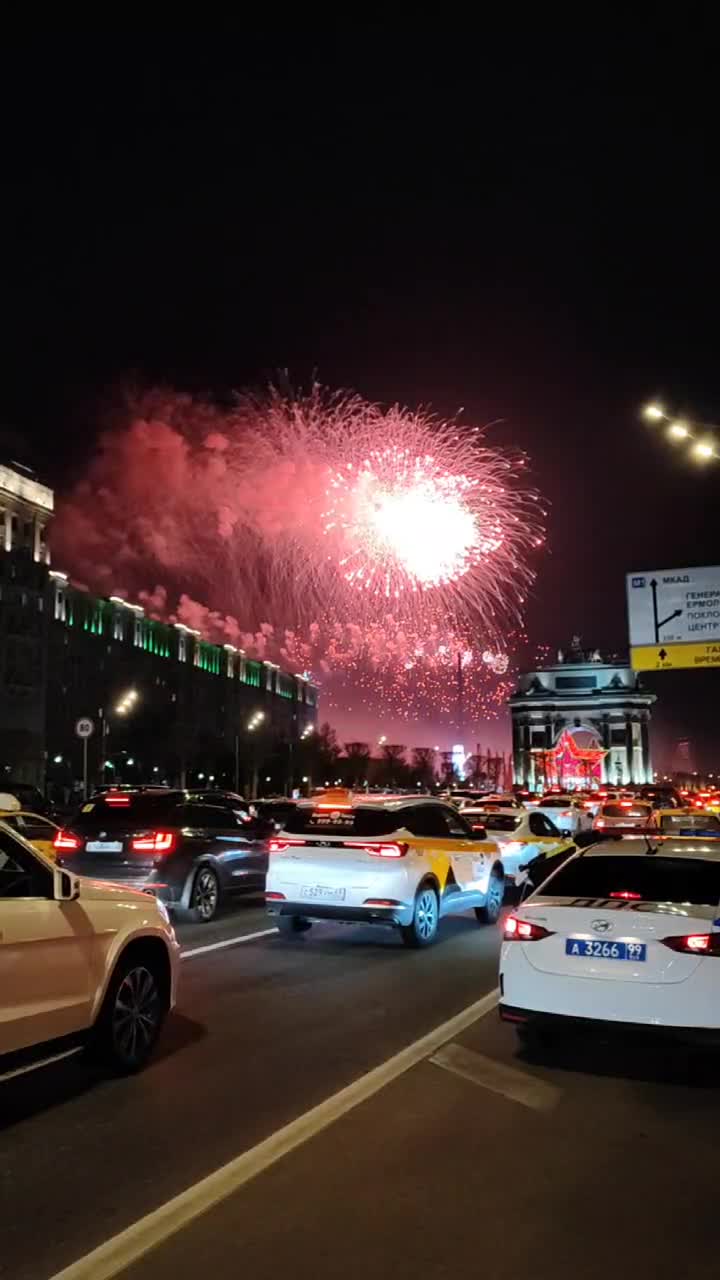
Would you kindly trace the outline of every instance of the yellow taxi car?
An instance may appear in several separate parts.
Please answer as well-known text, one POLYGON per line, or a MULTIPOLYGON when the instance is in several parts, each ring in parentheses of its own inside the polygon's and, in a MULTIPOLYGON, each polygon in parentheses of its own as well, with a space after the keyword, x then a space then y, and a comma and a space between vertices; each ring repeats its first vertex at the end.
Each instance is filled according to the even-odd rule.
POLYGON ((48 818, 22 809, 18 800, 10 794, 0 793, 0 821, 21 835, 48 859, 55 860, 56 853, 54 845, 54 840, 60 828, 48 818))
POLYGON ((649 824, 648 829, 663 835, 682 838, 713 837, 720 837, 720 817, 715 813, 688 807, 683 809, 660 809, 653 811, 649 824))
POLYGON ((299 803, 269 847, 270 852, 265 901, 282 934, 305 932, 316 920, 383 925, 398 929, 405 946, 422 948, 434 942, 441 918, 471 910, 480 924, 496 923, 503 903, 505 879, 500 846, 484 829, 476 829, 450 804, 425 796, 358 796, 346 790, 336 788, 299 803))

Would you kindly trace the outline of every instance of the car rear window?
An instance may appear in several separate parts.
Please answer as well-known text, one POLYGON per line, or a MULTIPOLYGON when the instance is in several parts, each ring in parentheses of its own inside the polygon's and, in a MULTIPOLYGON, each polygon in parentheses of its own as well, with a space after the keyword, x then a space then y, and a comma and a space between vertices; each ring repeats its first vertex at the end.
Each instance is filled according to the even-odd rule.
POLYGON ((710 834, 716 836, 720 835, 720 820, 713 815, 691 814, 679 814, 663 815, 661 822, 661 832, 679 835, 686 831, 690 834, 710 834))
POLYGON ((521 816, 506 815, 493 812, 471 814, 464 814, 473 822, 482 823, 488 831, 509 832, 515 831, 520 824, 521 820, 521 816))
POLYGON ((580 857, 565 864, 543 888, 545 895, 569 897, 607 898, 616 893, 638 894, 646 901, 716 906, 720 898, 720 862, 700 859, 662 857, 659 853, 639 856, 625 855, 580 857))
POLYGON ((540 805, 544 808, 568 808, 573 802, 567 798, 549 797, 542 800, 540 805))
POLYGON ((104 796, 93 799, 84 804, 74 816, 69 825, 72 830, 79 832, 94 830, 100 825, 105 829, 117 829, 132 825, 165 821, 170 822, 184 796, 149 795, 139 794, 124 794, 115 800, 111 797, 104 796))
POLYGON ((314 808, 299 806, 295 812, 288 817, 284 828, 289 834, 309 835, 316 833, 365 837, 390 835, 402 826, 402 819, 398 814, 380 807, 338 807, 318 806, 314 808))
POLYGON ((620 803, 610 803, 602 805, 602 814, 607 817, 620 818, 629 818, 648 817, 651 811, 651 806, 644 804, 620 803))

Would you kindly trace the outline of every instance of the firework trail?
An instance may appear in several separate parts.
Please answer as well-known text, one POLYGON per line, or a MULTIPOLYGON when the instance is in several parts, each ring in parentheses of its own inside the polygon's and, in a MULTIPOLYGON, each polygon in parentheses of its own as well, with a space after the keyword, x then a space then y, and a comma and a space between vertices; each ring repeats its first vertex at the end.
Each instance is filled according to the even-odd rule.
POLYGON ((525 482, 525 457, 487 445, 480 430, 397 406, 385 409, 350 394, 329 392, 317 386, 306 396, 286 395, 275 389, 262 396, 243 395, 229 409, 160 390, 137 398, 101 440, 99 452, 75 490, 60 504, 52 541, 55 560, 96 591, 141 597, 150 613, 179 618, 213 638, 228 640, 268 657, 297 651, 298 669, 344 670, 372 683, 381 671, 402 674, 442 668, 443 650, 473 649, 480 680, 485 649, 485 675, 502 675, 506 634, 517 626, 532 579, 531 555, 543 542, 541 502, 525 482))

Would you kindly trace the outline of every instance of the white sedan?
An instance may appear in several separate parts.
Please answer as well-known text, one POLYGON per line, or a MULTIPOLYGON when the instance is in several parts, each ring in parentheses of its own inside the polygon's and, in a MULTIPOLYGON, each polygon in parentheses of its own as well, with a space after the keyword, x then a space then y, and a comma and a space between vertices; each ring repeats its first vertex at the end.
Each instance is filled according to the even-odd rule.
POLYGON ((573 836, 592 828, 593 819, 590 810, 586 809, 583 803, 570 795, 551 795, 543 797, 535 807, 536 812, 543 813, 565 834, 573 836))
POLYGON ((559 830, 546 815, 534 809, 528 810, 495 806, 488 808, 484 806, 464 809, 462 814, 471 824, 475 830, 483 830, 499 844, 506 880, 517 881, 519 869, 541 854, 550 856, 563 851, 571 851, 575 848, 572 839, 559 830))
POLYGON ((522 1039, 559 1027, 581 1027, 589 1021, 605 1025, 659 1027, 678 1033, 720 1033, 720 941, 718 906, 720 899, 720 841, 629 837, 610 841, 570 858, 505 922, 500 964, 501 1018, 515 1025, 522 1039))

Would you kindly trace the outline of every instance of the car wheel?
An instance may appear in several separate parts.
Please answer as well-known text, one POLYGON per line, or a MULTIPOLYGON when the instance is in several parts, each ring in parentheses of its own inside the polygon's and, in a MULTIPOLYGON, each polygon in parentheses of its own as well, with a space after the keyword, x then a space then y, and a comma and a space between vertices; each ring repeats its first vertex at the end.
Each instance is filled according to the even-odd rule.
POLYGON ((147 1062, 152 1052, 169 1009, 169 992, 158 967, 152 960, 128 958, 120 961, 112 977, 92 1038, 90 1046, 93 1052, 119 1073, 130 1073, 140 1070, 147 1062))
POLYGON ((221 897, 221 893, 219 881, 217 874, 211 866, 204 865, 199 868, 194 880, 190 901, 190 915, 193 920, 199 923, 209 923, 214 919, 217 913, 221 897))
POLYGON ((504 874, 496 866, 491 874, 484 906, 475 909, 476 917, 481 924, 493 924, 497 922, 503 904, 505 888, 504 874))
POLYGON ((406 946, 417 948, 428 946, 432 944, 436 938, 439 919, 439 902, 437 893, 432 886, 428 884, 421 886, 416 896, 412 922, 407 926, 401 926, 401 934, 403 942, 406 946))
POLYGON ((282 915, 277 918, 277 927, 280 934, 286 936, 293 936, 299 933, 305 932, 312 928, 311 922, 302 917, 293 915, 282 915))

